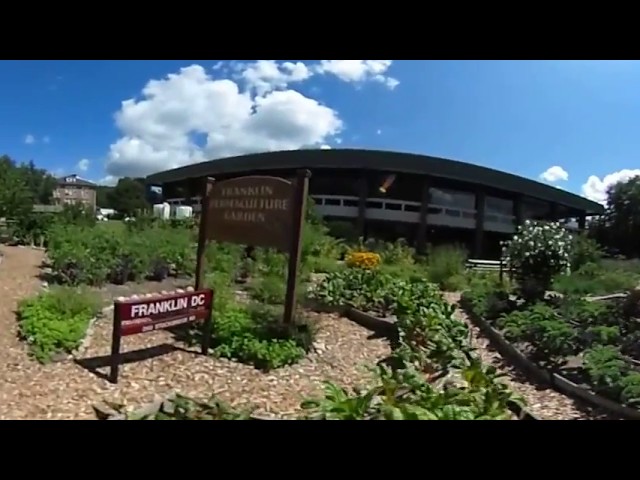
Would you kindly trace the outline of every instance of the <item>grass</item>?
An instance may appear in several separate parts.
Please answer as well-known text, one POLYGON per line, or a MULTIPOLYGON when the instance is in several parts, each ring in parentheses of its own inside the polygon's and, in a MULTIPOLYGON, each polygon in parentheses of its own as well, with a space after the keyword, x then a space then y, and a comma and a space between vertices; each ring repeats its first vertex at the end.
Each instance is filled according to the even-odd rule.
POLYGON ((107 221, 101 221, 96 224, 97 228, 102 228, 110 231, 119 232, 124 230, 125 226, 124 222, 120 220, 109 220, 107 221))

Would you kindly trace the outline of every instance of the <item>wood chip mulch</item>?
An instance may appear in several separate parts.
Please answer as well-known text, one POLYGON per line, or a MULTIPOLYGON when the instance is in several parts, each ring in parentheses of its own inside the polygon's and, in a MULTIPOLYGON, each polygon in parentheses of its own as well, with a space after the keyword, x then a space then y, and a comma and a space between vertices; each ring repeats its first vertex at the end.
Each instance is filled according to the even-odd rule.
POLYGON ((0 246, 0 251, 6 255, 0 269, 0 290, 3 294, 0 306, 0 419, 95 419, 93 405, 106 401, 122 403, 133 409, 175 391, 204 400, 214 393, 232 405, 254 407, 256 414, 275 417, 293 416, 298 411, 300 402, 304 397, 320 393, 324 379, 346 386, 366 385, 372 376, 367 368, 390 354, 387 340, 373 338, 370 332, 344 318, 327 314, 310 314, 318 328, 315 350, 299 363, 265 374, 251 367, 233 362, 199 355, 196 348, 189 348, 177 341, 169 332, 161 331, 123 338, 122 352, 131 352, 143 349, 131 358, 132 362, 121 366, 119 385, 112 385, 99 375, 109 371, 105 366, 110 349, 112 319, 107 315, 95 322, 89 346, 78 361, 69 360, 42 366, 29 358, 24 344, 18 340, 15 313, 17 301, 40 291, 42 282, 37 278, 44 256, 44 252, 26 248, 0 246))

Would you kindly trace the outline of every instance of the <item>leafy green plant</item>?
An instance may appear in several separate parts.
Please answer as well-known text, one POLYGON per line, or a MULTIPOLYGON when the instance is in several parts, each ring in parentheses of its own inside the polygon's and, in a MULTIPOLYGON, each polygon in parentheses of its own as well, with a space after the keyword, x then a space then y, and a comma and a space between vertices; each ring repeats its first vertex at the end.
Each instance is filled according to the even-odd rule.
POLYGON ((191 275, 195 267, 195 245, 188 229, 154 227, 144 230, 111 230, 103 228, 59 224, 53 227, 49 234, 48 253, 57 283, 69 285, 101 285, 106 282, 121 283, 134 280, 142 280, 149 277, 161 280, 171 273, 178 275, 191 275))
POLYGON ((442 245, 438 246, 430 246, 427 253, 427 260, 426 264, 428 280, 446 289, 458 289, 464 286, 465 263, 467 258, 467 252, 463 247, 455 245, 442 245))
POLYGON ((538 361, 550 368, 557 368, 563 364, 567 356, 574 354, 577 350, 577 341, 576 332, 567 322, 563 320, 553 308, 543 303, 539 303, 521 311, 515 311, 502 316, 497 323, 498 327, 504 330, 506 338, 512 341, 527 342, 532 350, 532 356, 538 361))
POLYGON ((469 306, 475 314, 489 321, 494 321, 504 314, 510 313, 515 307, 515 302, 510 299, 509 291, 494 278, 481 276, 472 276, 470 279, 469 288, 463 292, 462 297, 463 303, 469 306))
POLYGON ((285 280, 281 277, 273 275, 256 278, 249 286, 249 291, 251 296, 254 301, 261 303, 273 305, 283 304, 285 299, 286 291, 286 287, 285 280))
POLYGON ((573 237, 570 259, 571 270, 574 271, 579 269, 588 264, 599 264, 603 254, 599 245, 594 239, 588 237, 584 232, 573 237))
POLYGON ((214 323, 213 334, 214 353, 218 356, 250 364, 261 370, 270 370, 294 363, 301 359, 311 347, 313 343, 314 329, 303 321, 291 326, 282 324, 282 316, 281 312, 258 307, 251 308, 237 305, 228 305, 224 311, 216 313, 216 319, 214 323))
POLYGON ((621 383, 622 390, 620 394, 620 400, 625 404, 636 408, 640 407, 640 372, 632 372, 622 378, 621 383))
POLYGON ((588 327, 585 332, 586 337, 585 342, 586 345, 619 345, 621 338, 620 328, 614 325, 610 326, 597 325, 597 326, 588 327))
POLYGON ((622 391, 622 381, 628 372, 629 367, 619 349, 614 346, 609 345, 605 346, 596 346, 584 352, 584 368, 590 378, 592 386, 596 392, 604 394, 613 398, 618 398, 622 391))
POLYGON ((639 278, 636 274, 621 270, 608 270, 601 268, 596 265, 591 263, 587 263, 570 275, 559 275, 554 278, 553 289, 565 295, 604 295, 623 292, 631 289, 637 285, 639 278))
POLYGON ((53 355, 60 353, 69 353, 78 348, 85 335, 91 318, 95 317, 99 311, 100 306, 98 297, 87 292, 68 288, 55 288, 50 291, 20 302, 18 309, 19 329, 20 337, 28 343, 30 352, 39 362, 46 363, 51 361, 53 355))

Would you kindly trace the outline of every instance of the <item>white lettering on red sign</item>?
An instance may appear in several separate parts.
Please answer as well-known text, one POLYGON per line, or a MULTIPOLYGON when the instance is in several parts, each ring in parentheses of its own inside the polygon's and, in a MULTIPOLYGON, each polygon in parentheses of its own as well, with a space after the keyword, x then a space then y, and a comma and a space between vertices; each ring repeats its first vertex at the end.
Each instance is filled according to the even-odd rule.
POLYGON ((152 316, 158 314, 182 310, 189 308, 188 299, 186 296, 181 298, 175 298, 166 300, 162 300, 152 303, 136 304, 131 307, 131 318, 152 316))
POLYGON ((194 307, 202 306, 205 304, 206 294, 198 294, 200 295, 195 295, 191 297, 191 306, 194 307))

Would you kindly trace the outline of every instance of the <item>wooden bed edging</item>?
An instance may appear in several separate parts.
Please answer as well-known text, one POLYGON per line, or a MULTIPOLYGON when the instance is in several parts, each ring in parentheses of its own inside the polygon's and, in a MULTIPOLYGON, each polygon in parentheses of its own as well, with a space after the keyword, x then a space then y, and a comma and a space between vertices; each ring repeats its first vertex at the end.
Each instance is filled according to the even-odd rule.
POLYGON ((351 307, 345 307, 344 312, 346 317, 365 328, 372 331, 378 335, 396 338, 397 336, 397 328, 394 318, 386 318, 378 317, 370 313, 351 307))
POLYGON ((594 393, 583 387, 574 383, 560 375, 546 371, 535 364, 503 337, 501 333, 490 325, 485 319, 475 314, 468 303, 461 300, 461 305, 467 313, 470 319, 486 336, 499 353, 503 357, 518 368, 524 371, 537 381, 547 384, 560 393, 574 399, 578 399, 607 411, 612 414, 631 420, 640 420, 640 411, 623 405, 594 393))

